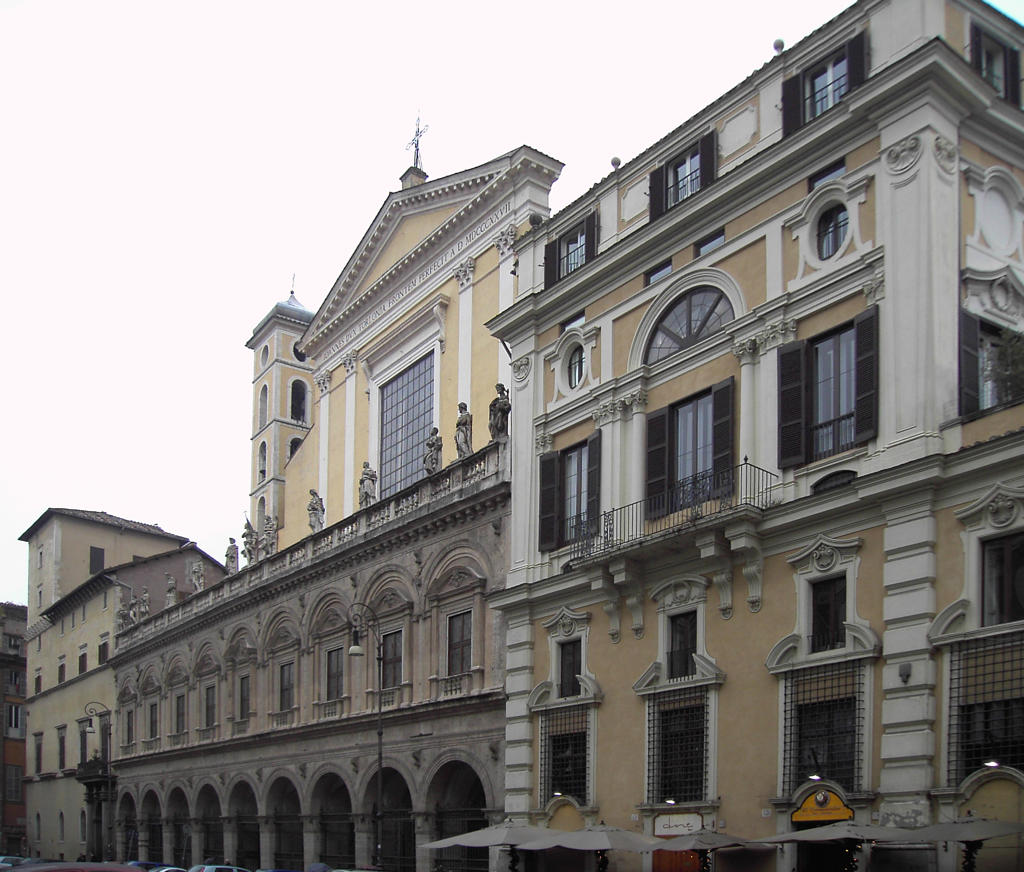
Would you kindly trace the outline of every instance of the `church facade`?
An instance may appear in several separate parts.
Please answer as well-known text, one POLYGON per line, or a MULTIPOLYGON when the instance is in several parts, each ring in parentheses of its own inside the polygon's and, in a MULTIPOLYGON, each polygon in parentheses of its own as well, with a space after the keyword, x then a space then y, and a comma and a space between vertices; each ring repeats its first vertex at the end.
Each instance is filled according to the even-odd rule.
MULTIPOLYGON (((114 726, 118 780, 118 854, 186 866, 210 856, 249 868, 304 869, 317 860, 339 867, 431 868, 435 859, 420 844, 500 818, 504 810, 505 634, 486 598, 505 586, 511 468, 505 388, 512 378, 508 354, 482 325, 512 302, 515 239, 535 216, 548 215, 547 194, 562 164, 525 146, 473 169, 433 181, 415 165, 383 205, 317 312, 304 309, 292 295, 261 320, 248 343, 254 354, 251 521, 226 556, 227 579, 127 627, 118 637, 114 726)), ((487 855, 453 848, 444 859, 451 868, 486 868, 487 855)))

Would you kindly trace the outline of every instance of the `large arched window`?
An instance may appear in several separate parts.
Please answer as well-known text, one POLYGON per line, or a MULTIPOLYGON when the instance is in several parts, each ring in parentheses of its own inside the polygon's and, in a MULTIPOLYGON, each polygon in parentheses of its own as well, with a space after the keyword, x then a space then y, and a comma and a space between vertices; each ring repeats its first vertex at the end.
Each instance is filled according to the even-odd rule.
POLYGON ((656 325, 645 355, 645 363, 652 364, 678 351, 688 347, 719 330, 735 317, 732 306, 721 290, 708 286, 702 286, 685 293, 665 312, 656 325))

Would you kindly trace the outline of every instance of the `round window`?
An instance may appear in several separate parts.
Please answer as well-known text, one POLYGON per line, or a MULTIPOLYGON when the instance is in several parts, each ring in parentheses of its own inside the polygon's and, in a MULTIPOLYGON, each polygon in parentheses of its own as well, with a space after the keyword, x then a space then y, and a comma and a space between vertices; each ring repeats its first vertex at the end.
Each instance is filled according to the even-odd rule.
POLYGON ((260 360, 261 365, 265 366, 268 360, 269 356, 269 349, 266 344, 261 351, 260 360))
POLYGON ((583 380, 584 370, 584 348, 580 345, 575 345, 570 353, 568 357, 567 371, 568 383, 570 389, 574 389, 581 384, 583 380))
POLYGON ((825 260, 835 255, 841 247, 847 234, 849 219, 847 210, 845 206, 837 204, 825 210, 819 218, 817 229, 817 241, 818 255, 821 260, 825 260))
POLYGON ((300 362, 305 362, 307 357, 306 354, 301 351, 297 342, 293 344, 293 354, 296 359, 300 362))

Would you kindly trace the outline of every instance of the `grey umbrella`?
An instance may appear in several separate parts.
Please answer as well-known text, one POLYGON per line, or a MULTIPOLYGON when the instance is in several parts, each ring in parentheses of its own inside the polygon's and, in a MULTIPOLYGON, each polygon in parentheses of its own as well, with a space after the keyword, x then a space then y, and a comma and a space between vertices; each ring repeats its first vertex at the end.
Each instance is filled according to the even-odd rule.
POLYGON ((542 850, 554 847, 564 847, 572 850, 593 851, 598 855, 597 872, 606 872, 608 865, 608 859, 605 853, 609 850, 625 850, 637 852, 649 852, 657 849, 662 841, 632 831, 605 825, 602 821, 601 825, 589 826, 577 831, 548 831, 548 835, 541 839, 519 845, 524 850, 542 850))
POLYGON ((762 843, 799 842, 807 843, 850 840, 861 841, 887 841, 910 842, 922 841, 919 830, 856 823, 852 821, 844 821, 805 829, 756 840, 762 843))
POLYGON ((964 856, 962 868, 963 872, 971 872, 975 869, 976 857, 984 841, 989 839, 1024 833, 1024 824, 1004 821, 983 819, 966 819, 939 823, 913 831, 920 840, 937 842, 954 841, 964 842, 964 856))
POLYGON ((739 846, 747 844, 746 840, 723 833, 702 829, 697 831, 669 839, 660 840, 657 850, 680 851, 711 851, 719 848, 739 846))
POLYGON ((427 843, 423 847, 434 849, 439 849, 457 846, 472 847, 494 847, 506 845, 510 847, 510 869, 515 872, 519 863, 516 846, 524 842, 533 841, 548 835, 551 831, 547 829, 529 825, 507 818, 499 824, 427 843))

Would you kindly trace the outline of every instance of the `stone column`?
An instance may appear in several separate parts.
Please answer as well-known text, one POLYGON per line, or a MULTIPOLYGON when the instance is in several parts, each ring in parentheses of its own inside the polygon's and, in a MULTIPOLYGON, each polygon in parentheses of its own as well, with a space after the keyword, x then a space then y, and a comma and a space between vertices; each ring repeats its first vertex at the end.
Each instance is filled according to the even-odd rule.
POLYGON ((355 846, 355 865, 359 868, 370 868, 372 864, 375 844, 375 822, 372 814, 359 815, 355 822, 354 830, 355 846))
MULTIPOLYGON (((137 859, 144 860, 153 860, 149 855, 149 832, 148 823, 145 819, 139 818, 137 825, 137 859)), ((126 857, 125 860, 134 859, 130 857, 126 857)))
POLYGON ((274 843, 275 835, 274 820, 273 816, 261 816, 258 818, 260 829, 259 839, 260 847, 260 867, 264 869, 274 868, 275 864, 274 859, 274 843))
POLYGON ((312 863, 320 861, 321 847, 321 836, 318 816, 311 814, 301 816, 303 831, 303 869, 309 869, 312 863))
POLYGON ((170 818, 163 818, 162 822, 163 842, 161 862, 167 865, 175 865, 175 860, 173 855, 174 845, 174 821, 170 818))
MULTIPOLYGON (((458 348, 457 397, 458 401, 471 402, 473 346, 473 297, 475 262, 474 257, 467 257, 455 267, 453 273, 459 287, 458 302, 459 307, 458 318, 458 348)), ((499 348, 499 354, 504 354, 503 349, 499 348)))
POLYGON ((203 822, 201 818, 193 818, 190 820, 191 838, 191 848, 192 864, 202 864, 206 858, 205 832, 203 826, 203 822))
POLYGON ((733 347, 733 352, 740 362, 740 376, 735 395, 736 407, 733 412, 739 415, 739 441, 735 461, 740 463, 745 456, 753 464, 763 466, 758 450, 756 435, 756 399, 758 392, 756 364, 760 357, 758 346, 756 339, 751 338, 736 343, 733 347))
POLYGON ((432 872, 433 866, 433 850, 419 847, 433 839, 433 827, 434 815, 426 812, 413 812, 415 841, 416 847, 415 852, 416 872, 432 872))
POLYGON ((237 819, 231 815, 226 815, 221 818, 223 833, 223 844, 224 856, 222 859, 237 862, 237 819))

